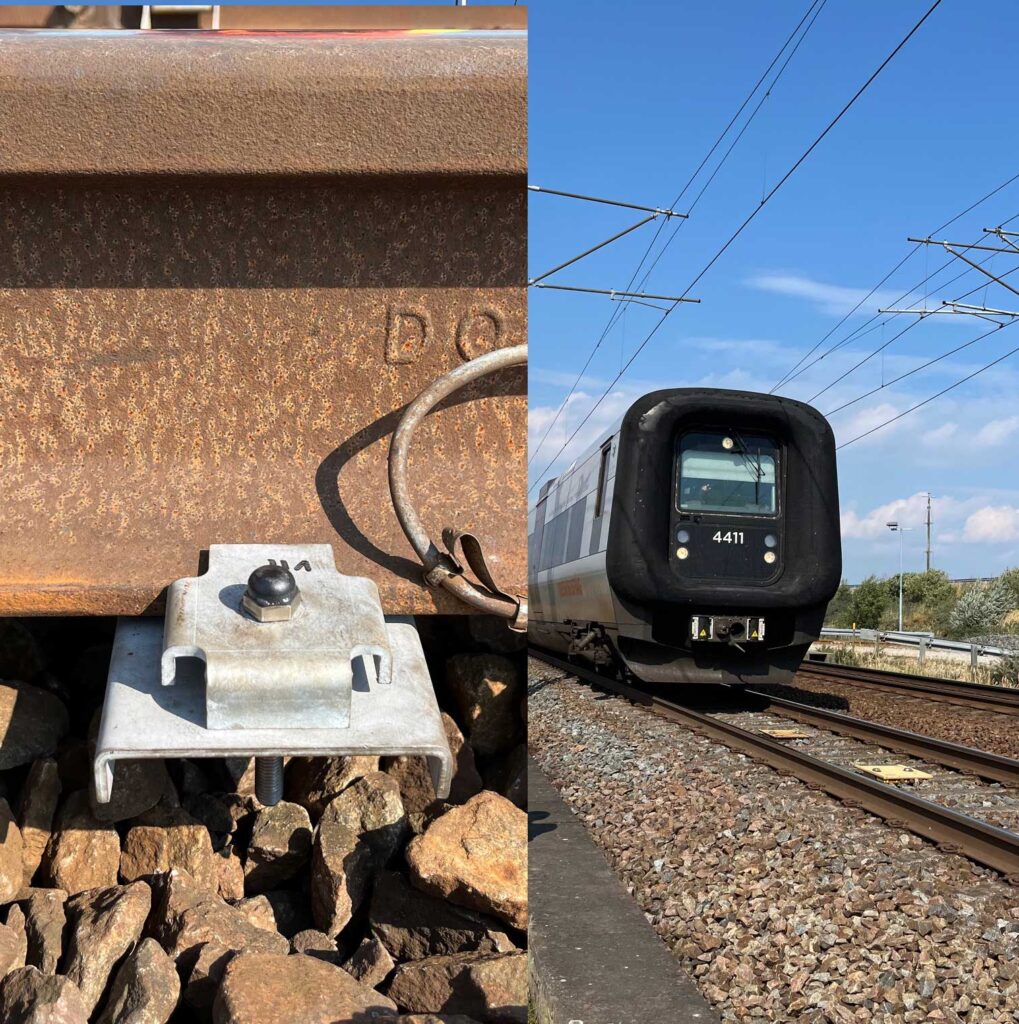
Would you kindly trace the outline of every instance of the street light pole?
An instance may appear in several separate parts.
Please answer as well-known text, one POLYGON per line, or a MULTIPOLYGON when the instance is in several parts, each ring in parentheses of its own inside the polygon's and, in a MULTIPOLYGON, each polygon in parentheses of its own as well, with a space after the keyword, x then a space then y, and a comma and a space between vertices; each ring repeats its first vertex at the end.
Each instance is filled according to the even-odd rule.
POLYGON ((898 610, 898 630, 901 634, 903 630, 903 541, 902 534, 911 528, 904 528, 896 521, 892 521, 885 524, 893 531, 898 533, 900 542, 898 610))

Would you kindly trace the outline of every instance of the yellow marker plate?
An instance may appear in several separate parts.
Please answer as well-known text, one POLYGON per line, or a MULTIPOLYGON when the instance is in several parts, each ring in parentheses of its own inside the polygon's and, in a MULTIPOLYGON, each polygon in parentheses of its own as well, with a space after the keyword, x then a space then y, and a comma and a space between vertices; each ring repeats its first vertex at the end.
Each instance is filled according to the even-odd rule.
POLYGON ((874 776, 884 781, 915 781, 931 779, 931 775, 918 769, 899 764, 893 765, 872 765, 855 763, 855 767, 861 771, 874 776))
POLYGON ((802 729, 796 728, 771 728, 762 730, 763 733, 777 739, 793 739, 810 738, 813 734, 802 729))

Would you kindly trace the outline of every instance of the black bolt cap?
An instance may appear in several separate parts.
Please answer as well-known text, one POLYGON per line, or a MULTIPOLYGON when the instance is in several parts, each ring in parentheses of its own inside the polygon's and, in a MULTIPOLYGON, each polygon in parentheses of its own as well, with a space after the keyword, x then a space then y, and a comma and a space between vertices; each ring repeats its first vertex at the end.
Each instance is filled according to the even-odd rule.
POLYGON ((246 596, 262 607, 274 607, 290 605, 298 595, 299 591, 295 578, 289 570, 277 565, 263 565, 253 571, 248 580, 246 596))

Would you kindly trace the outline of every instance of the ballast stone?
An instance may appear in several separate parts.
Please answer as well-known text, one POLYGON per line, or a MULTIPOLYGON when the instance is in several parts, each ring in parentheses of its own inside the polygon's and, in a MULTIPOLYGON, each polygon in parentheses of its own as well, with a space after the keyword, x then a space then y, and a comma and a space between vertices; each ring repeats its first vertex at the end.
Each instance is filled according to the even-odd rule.
POLYGON ((0 771, 30 763, 37 758, 52 755, 70 726, 67 708, 58 697, 38 687, 22 682, 7 682, 0 685, 0 734, 3 738, 0 744, 0 771))
POLYGON ((527 815, 504 797, 487 790, 474 797, 464 805, 452 808, 432 823, 423 835, 417 837, 408 845, 407 858, 413 883, 424 891, 469 908, 497 916, 517 929, 527 930, 527 815))
POLYGON ((341 968, 312 957, 299 954, 284 955, 248 954, 235 957, 227 966, 214 1006, 214 1024, 276 1024, 283 1019, 308 1024, 335 1024, 339 1021, 394 1021, 397 1009, 396 1004, 358 981, 341 968))

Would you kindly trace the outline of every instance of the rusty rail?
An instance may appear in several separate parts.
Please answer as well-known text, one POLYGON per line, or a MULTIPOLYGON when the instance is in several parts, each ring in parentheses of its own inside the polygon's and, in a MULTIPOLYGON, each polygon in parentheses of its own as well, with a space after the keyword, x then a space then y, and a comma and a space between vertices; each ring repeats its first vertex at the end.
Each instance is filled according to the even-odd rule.
POLYGON ((796 674, 800 677, 813 677, 827 681, 849 685, 857 685, 916 696, 1011 715, 1019 715, 1019 689, 986 685, 890 671, 805 661, 796 674))
POLYGON ((744 693, 757 696, 768 702, 768 709, 795 720, 892 749, 896 749, 921 758, 1011 786, 1019 786, 1019 761, 993 753, 878 723, 864 720, 841 713, 775 697, 765 693, 747 689, 744 693))
POLYGON ((1019 835, 923 799, 896 787, 813 757, 777 741, 666 700, 535 648, 529 648, 531 655, 592 684, 611 690, 647 707, 656 714, 743 753, 785 774, 789 774, 853 806, 858 806, 898 827, 904 828, 952 852, 957 852, 1001 873, 1013 884, 1019 884, 1019 835))
MULTIPOLYGON (((526 36, 521 32, 290 34, 0 32, 0 424, 0 614, 137 614, 159 610, 167 583, 194 574, 212 542, 330 542, 340 572, 374 578, 387 612, 409 614, 470 610, 443 589, 428 588, 387 496, 387 448, 402 409, 437 377, 526 337, 526 36)), ((497 558, 501 583, 512 594, 526 588, 526 375, 518 368, 468 385, 431 414, 416 432, 412 498, 426 529, 471 525, 497 558), (446 486, 452 472, 463 482, 454 498, 446 486)))

